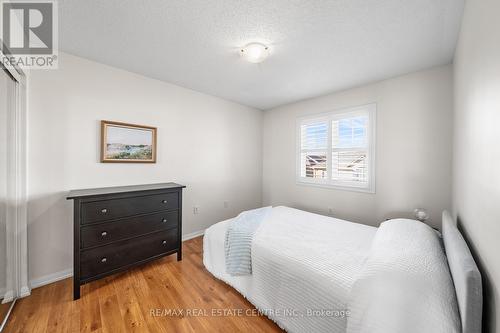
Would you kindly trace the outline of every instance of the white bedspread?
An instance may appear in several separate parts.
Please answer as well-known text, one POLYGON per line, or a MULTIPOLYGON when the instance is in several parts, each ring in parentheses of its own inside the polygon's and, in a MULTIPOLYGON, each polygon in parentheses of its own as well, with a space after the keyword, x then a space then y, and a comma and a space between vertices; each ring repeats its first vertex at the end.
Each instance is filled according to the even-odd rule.
POLYGON ((225 272, 224 239, 229 220, 218 223, 207 229, 204 238, 204 265, 214 276, 224 281, 236 289, 252 303, 288 332, 345 332, 347 323, 346 313, 350 290, 367 257, 376 228, 310 213, 286 207, 276 207, 271 210, 271 215, 255 234, 252 249, 252 276, 231 276, 225 272))

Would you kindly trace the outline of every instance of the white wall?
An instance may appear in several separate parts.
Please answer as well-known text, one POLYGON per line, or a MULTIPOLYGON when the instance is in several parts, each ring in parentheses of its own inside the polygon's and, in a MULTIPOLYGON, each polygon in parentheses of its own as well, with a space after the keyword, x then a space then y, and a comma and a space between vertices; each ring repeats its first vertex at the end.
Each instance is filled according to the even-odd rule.
POLYGON ((423 207, 430 211, 432 225, 440 226, 440 212, 451 207, 451 198, 452 78, 452 66, 445 66, 384 81, 358 88, 292 104, 264 112, 263 202, 267 205, 277 205, 282 204, 326 214, 329 208, 333 208, 333 216, 376 226, 386 218, 401 217, 410 217, 414 208, 423 207), (376 179, 376 194, 371 194, 298 185, 295 178, 296 118, 303 115, 320 113, 341 108, 362 105, 377 102, 376 179))
POLYGON ((500 261, 499 257, 500 249, 500 175, 499 171, 500 161, 500 62, 500 21, 498 17, 500 10, 500 2, 496 0, 482 0, 480 1, 467 1, 454 65, 455 77, 454 152, 453 203, 454 211, 474 253, 482 274, 485 299, 484 320, 485 332, 500 332, 500 261))
POLYGON ((204 229, 214 223, 233 216, 243 210, 261 206, 262 148, 262 112, 214 97, 61 53, 59 61, 59 70, 33 71, 29 78, 29 169, 28 174, 29 190, 29 271, 31 279, 38 280, 52 274, 72 268, 72 203, 65 199, 68 190, 73 189, 174 181, 186 185, 183 206, 183 233, 187 234, 204 229), (158 127, 158 162, 154 164, 99 164, 99 123, 102 119, 149 125, 158 127), (200 206, 199 215, 193 215, 193 205, 200 206), (224 200, 229 201, 229 209, 224 209, 224 200))

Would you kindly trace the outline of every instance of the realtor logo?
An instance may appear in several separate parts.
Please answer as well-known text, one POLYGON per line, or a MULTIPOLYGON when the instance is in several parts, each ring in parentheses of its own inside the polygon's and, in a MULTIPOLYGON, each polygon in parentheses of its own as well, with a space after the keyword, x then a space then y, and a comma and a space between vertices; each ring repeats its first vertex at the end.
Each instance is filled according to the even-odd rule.
POLYGON ((2 38, 3 42, 2 51, 2 62, 8 61, 12 64, 20 67, 41 68, 57 68, 57 56, 56 52, 57 45, 56 2, 46 0, 44 1, 13 1, 3 2, 2 7, 2 38))

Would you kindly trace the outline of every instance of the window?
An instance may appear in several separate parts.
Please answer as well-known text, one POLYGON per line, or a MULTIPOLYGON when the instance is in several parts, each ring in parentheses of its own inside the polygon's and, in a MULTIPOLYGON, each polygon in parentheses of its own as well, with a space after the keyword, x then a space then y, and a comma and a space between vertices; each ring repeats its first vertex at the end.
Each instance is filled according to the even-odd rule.
POLYGON ((376 104, 340 110, 324 114, 299 118, 297 122, 297 180, 301 183, 313 184, 338 188, 370 192, 374 192, 375 186, 374 172, 375 122, 376 104))

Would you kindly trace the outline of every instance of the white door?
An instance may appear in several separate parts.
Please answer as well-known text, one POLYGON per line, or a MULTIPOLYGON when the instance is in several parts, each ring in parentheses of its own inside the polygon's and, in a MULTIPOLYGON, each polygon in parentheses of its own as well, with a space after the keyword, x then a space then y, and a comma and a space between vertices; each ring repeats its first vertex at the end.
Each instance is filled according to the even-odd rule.
MULTIPOLYGON (((13 190, 9 180, 13 172, 13 156, 15 156, 15 150, 13 137, 15 126, 16 101, 15 96, 16 82, 5 70, 0 68, 0 303, 4 303, 9 300, 4 299, 5 294, 12 290, 13 286, 9 281, 7 274, 10 269, 8 266, 13 264, 8 260, 7 239, 7 223, 10 217, 9 210, 9 205, 12 205, 10 198, 13 190)), ((2 321, 2 315, 5 314, 6 305, 0 305, 0 324, 2 321)))

